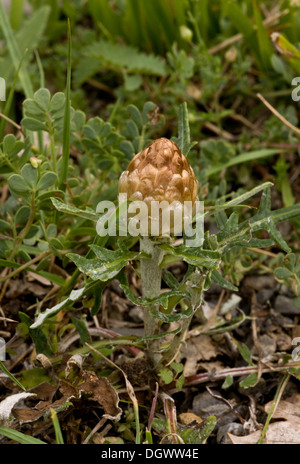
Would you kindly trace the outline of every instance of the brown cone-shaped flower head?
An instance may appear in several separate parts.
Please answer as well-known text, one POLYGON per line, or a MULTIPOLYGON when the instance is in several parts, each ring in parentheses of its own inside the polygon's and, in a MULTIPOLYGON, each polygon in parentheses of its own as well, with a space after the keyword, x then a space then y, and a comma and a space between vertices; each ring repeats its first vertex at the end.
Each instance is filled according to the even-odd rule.
MULTIPOLYGON (((185 156, 174 142, 165 138, 161 138, 152 142, 132 159, 127 168, 122 174, 119 181, 119 198, 126 193, 128 201, 142 201, 146 203, 148 207, 148 215, 151 219, 151 205, 153 201, 162 202, 166 205, 172 205, 171 210, 181 209, 181 216, 183 213, 182 205, 187 201, 194 208, 195 203, 198 198, 198 184, 193 170, 189 162, 185 156)), ((165 231, 161 224, 159 226, 159 235, 174 233, 174 220, 169 229, 165 231)), ((164 207, 159 217, 159 222, 163 218, 164 207)))

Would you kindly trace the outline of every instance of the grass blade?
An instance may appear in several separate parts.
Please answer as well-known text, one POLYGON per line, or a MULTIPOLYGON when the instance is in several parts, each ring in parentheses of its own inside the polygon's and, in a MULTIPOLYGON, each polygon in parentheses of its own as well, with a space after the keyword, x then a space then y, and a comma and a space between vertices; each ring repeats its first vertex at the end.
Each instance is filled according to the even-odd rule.
POLYGON ((10 373, 3 363, 0 360, 0 369, 15 383, 24 391, 26 391, 26 388, 18 381, 14 375, 10 373))
POLYGON ((20 27, 22 22, 23 16, 23 14, 24 0, 13 0, 11 1, 10 12, 10 21, 11 25, 14 30, 18 30, 20 27))
POLYGON ((117 36, 121 28, 121 24, 119 16, 115 13, 113 8, 110 4, 108 0, 103 0, 100 2, 97 0, 88 0, 87 2, 88 8, 95 22, 101 24, 108 30, 112 37, 117 36))
POLYGON ((241 195, 240 195, 225 203, 220 205, 216 205, 214 209, 218 211, 230 208, 231 207, 242 204, 247 200, 261 191, 271 187, 273 186, 273 182, 266 182, 262 184, 255 187, 249 191, 241 195))
MULTIPOLYGON (((28 52, 23 64, 23 69, 28 73, 28 67, 34 51, 40 44, 49 19, 49 15, 51 10, 49 5, 43 5, 32 13, 26 20, 20 29, 16 32, 14 32, 14 38, 21 56, 27 48, 28 52)), ((12 75, 16 68, 11 58, 10 53, 7 53, 2 59, 3 70, 4 76, 9 83, 12 79, 12 75)), ((25 89, 23 88, 26 97, 25 89)))
POLYGON ((260 9, 258 5, 256 0, 254 0, 253 4, 254 12, 254 16, 257 29, 257 37, 259 50, 262 66, 265 69, 269 69, 271 62, 271 58, 273 54, 273 48, 270 41, 269 36, 263 21, 260 9))
POLYGON ((271 420, 279 403, 286 386, 290 378, 290 374, 286 373, 281 380, 281 381, 278 386, 275 394, 271 408, 267 417, 267 419, 261 433, 261 435, 257 443, 258 444, 263 444, 264 440, 265 439, 268 427, 271 420))
POLYGON ((50 408, 51 417, 55 433, 56 441, 57 444, 64 444, 64 442, 60 426, 56 411, 54 409, 50 408))
MULTIPOLYGON (((15 87, 19 76, 19 72, 23 62, 24 57, 27 52, 27 49, 26 49, 20 62, 15 74, 12 85, 11 86, 9 94, 4 107, 3 114, 4 116, 8 116, 10 111, 11 106, 13 99, 15 87)), ((3 117, 0 122, 0 140, 2 140, 3 139, 6 121, 3 117)))
MULTIPOLYGON (((38 68, 40 76, 40 88, 45 88, 45 79, 43 67, 39 54, 37 50, 35 50, 35 55, 38 68)), ((43 143, 43 133, 44 132, 40 131, 38 133, 38 141, 40 153, 41 151, 42 153, 44 144, 43 143)))
POLYGON ((234 26, 244 37, 245 41, 248 45, 255 56, 256 59, 260 65, 262 64, 260 58, 257 39, 255 30, 251 21, 248 16, 244 13, 242 9, 237 2, 233 2, 232 0, 223 0, 224 9, 227 15, 234 26))
MULTIPOLYGON (((2 2, 0 2, 0 25, 2 29, 4 37, 6 41, 10 56, 16 71, 17 71, 22 58, 21 54, 8 18, 6 13, 2 2)), ((25 69, 22 66, 19 72, 19 78, 25 94, 27 98, 33 97, 33 89, 31 81, 29 75, 25 69)))
POLYGON ((68 18, 68 55, 67 76, 66 89, 65 94, 66 98, 65 107, 64 119, 63 132, 63 137, 62 160, 62 164, 60 176, 60 181, 59 188, 64 191, 65 189, 65 182, 67 178, 69 161, 70 147, 70 97, 71 75, 71 32, 70 21, 68 18))
POLYGON ((142 21, 140 9, 140 2, 135 2, 132 0, 127 0, 126 5, 126 11, 123 19, 124 29, 123 29, 126 37, 131 45, 137 45, 142 42, 142 33, 141 29, 142 25, 142 21))
POLYGON ((18 431, 5 426, 0 426, 0 435, 2 435, 15 441, 21 444, 48 444, 45 442, 30 436, 22 433, 18 431))
MULTIPOLYGON (((195 20, 197 17, 198 21, 193 21, 195 30, 198 37, 199 44, 203 45, 202 40, 205 44, 207 43, 209 26, 210 26, 209 9, 208 0, 203 0, 200 2, 195 3, 195 11, 196 13, 195 20), (198 27, 198 32, 197 30, 198 27)), ((192 14, 190 18, 192 21, 194 17, 192 14)))
POLYGON ((224 169, 243 163, 256 160, 270 156, 272 156, 280 153, 280 150, 276 149, 262 149, 260 150, 255 150, 247 153, 243 153, 233 158, 226 163, 210 167, 206 171, 206 178, 221 171, 224 169))

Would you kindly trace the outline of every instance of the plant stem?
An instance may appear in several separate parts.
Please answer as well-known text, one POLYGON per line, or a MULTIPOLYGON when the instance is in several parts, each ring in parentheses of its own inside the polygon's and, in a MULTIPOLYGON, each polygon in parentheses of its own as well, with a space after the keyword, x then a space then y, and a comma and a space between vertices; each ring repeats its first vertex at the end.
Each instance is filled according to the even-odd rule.
MULTIPOLYGON (((155 242, 147 237, 142 237, 140 240, 140 250, 153 257, 149 259, 140 259, 140 266, 143 298, 152 299, 157 297, 160 295, 161 287, 161 282, 162 272, 160 266, 163 257, 164 251, 156 246, 155 242)), ((157 304, 149 308, 144 308, 144 319, 145 337, 151 337, 157 334, 159 330, 158 321, 152 315, 150 311, 159 311, 159 305, 157 304)), ((147 354, 153 365, 155 365, 159 360, 160 356, 157 352, 159 345, 159 340, 155 339, 151 339, 147 341, 147 354)))
POLYGON ((143 149, 145 136, 146 129, 146 125, 143 125, 141 134, 139 144, 139 151, 141 151, 143 149))
MULTIPOLYGON (((196 311, 199 307, 201 303, 202 299, 202 294, 206 278, 206 274, 201 275, 200 273, 196 273, 192 279, 192 281, 184 282, 182 289, 186 287, 187 284, 190 288, 189 289, 192 298, 192 302, 191 300, 193 310, 190 316, 184 319, 183 319, 180 330, 179 334, 174 336, 173 340, 171 342, 169 347, 162 357, 157 367, 158 370, 165 365, 169 365, 174 360, 180 349, 180 347, 185 338, 186 334, 188 330, 193 317, 196 311)), ((219 309, 219 302, 213 314, 212 322, 214 321, 216 314, 219 309)), ((208 324, 211 321, 207 321, 208 324)))
POLYGON ((55 146, 54 139, 54 135, 52 132, 50 135, 50 150, 51 154, 52 166, 54 172, 57 173, 56 157, 55 146))
POLYGON ((167 351, 165 352, 157 366, 157 370, 159 370, 165 366, 163 365, 169 365, 174 359, 178 353, 180 348, 180 346, 184 339, 192 319, 194 315, 192 312, 191 316, 183 320, 180 331, 178 335, 174 337, 167 351))
POLYGON ((67 180, 69 163, 70 151, 70 111, 71 103, 70 99, 71 79, 71 30, 70 21, 68 18, 68 47, 67 70, 67 77, 65 95, 66 99, 65 104, 64 118, 63 125, 63 134, 62 155, 61 170, 59 178, 59 189, 65 191, 65 181, 67 180))
POLYGON ((290 374, 287 373, 286 372, 278 386, 274 399, 270 410, 265 424, 261 433, 261 435, 257 443, 258 444, 263 444, 264 440, 266 436, 267 430, 271 420, 280 401, 281 397, 288 382, 290 378, 290 374))
POLYGON ((19 273, 28 268, 37 262, 40 261, 50 254, 51 254, 51 250, 47 250, 42 253, 31 260, 25 263, 9 274, 5 276, 6 277, 0 279, 0 283, 10 279, 19 273))
POLYGON ((35 192, 32 191, 32 195, 31 204, 30 214, 26 224, 19 236, 16 242, 10 255, 9 256, 9 260, 12 260, 15 256, 18 251, 19 247, 23 241, 30 229, 33 223, 35 216, 35 192))
MULTIPOLYGON (((29 217, 26 224, 24 228, 20 234, 8 258, 9 262, 10 261, 15 257, 23 240, 26 236, 34 220, 35 216, 35 193, 33 192, 32 191, 31 209, 29 217)), ((9 281, 10 280, 6 280, 2 288, 0 295, 0 304, 5 294, 9 281)), ((6 267, 1 275, 1 277, 5 277, 5 276, 9 270, 9 269, 10 268, 6 267)))
MULTIPOLYGON (((197 386, 204 383, 209 382, 214 382, 219 380, 224 379, 229 375, 233 377, 238 377, 258 372, 258 366, 245 366, 247 367, 230 368, 218 370, 212 374, 211 372, 207 372, 187 377, 184 384, 184 388, 197 386)), ((299 361, 295 362, 291 362, 279 366, 277 365, 269 365, 262 368, 262 374, 266 373, 275 372, 280 372, 287 371, 287 369, 292 368, 299 369, 300 365, 299 361)), ((171 386, 169 393, 172 394, 179 391, 171 386)))

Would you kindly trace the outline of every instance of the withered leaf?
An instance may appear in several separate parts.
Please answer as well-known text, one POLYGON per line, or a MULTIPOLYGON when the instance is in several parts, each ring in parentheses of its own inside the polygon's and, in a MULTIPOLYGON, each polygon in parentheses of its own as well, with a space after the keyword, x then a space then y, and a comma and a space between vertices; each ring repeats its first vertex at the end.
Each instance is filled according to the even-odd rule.
POLYGON ((7 397, 0 403, 0 420, 8 420, 10 416, 14 406, 19 402, 24 400, 29 397, 34 396, 34 394, 32 393, 26 392, 22 392, 20 393, 14 394, 7 397))
POLYGON ((57 386, 55 386, 47 382, 42 382, 42 383, 30 389, 30 392, 36 394, 36 398, 40 400, 50 401, 52 400, 54 395, 57 390, 57 386))
POLYGON ((199 417, 199 416, 192 412, 184 412, 180 414, 179 414, 178 418, 181 424, 184 425, 189 425, 193 423, 200 423, 202 422, 202 418, 199 417))
POLYGON ((24 408, 14 408, 13 413, 14 417, 21 422, 26 423, 33 422, 37 420, 44 415, 44 410, 38 411, 34 409, 24 408))
MULTIPOLYGON (((300 431, 300 394, 297 394, 290 397, 285 400, 281 400, 273 414, 273 418, 282 419, 292 422, 298 427, 298 431, 300 431)), ((266 403, 265 409, 267 413, 269 412, 272 404, 272 402, 266 403)))
POLYGON ((103 408, 106 413, 102 416, 116 421, 120 419, 122 413, 122 409, 118 406, 119 400, 118 395, 116 391, 105 377, 98 377, 95 373, 91 371, 87 371, 83 370, 82 375, 83 383, 80 384, 78 388, 79 388, 80 392, 91 395, 91 399, 98 402, 103 408))
POLYGON ((59 408, 66 403, 73 399, 77 400, 82 399, 83 395, 87 396, 86 401, 92 400, 98 403, 104 411, 103 417, 116 421, 120 419, 123 410, 118 406, 119 400, 118 394, 107 379, 103 377, 99 377, 92 371, 82 370, 80 366, 76 376, 72 379, 73 381, 61 379, 59 388, 50 384, 45 382, 31 389, 30 395, 34 395, 34 398, 40 401, 32 407, 13 408, 12 412, 15 418, 24 423, 36 421, 50 411, 50 408, 55 409, 59 408), (53 397, 58 392, 62 396, 54 402, 53 397))
POLYGON ((74 398, 78 399, 80 398, 80 394, 78 389, 76 385, 71 384, 70 382, 63 379, 62 378, 61 383, 59 390, 61 394, 62 393, 64 398, 67 398, 68 400, 74 398))
POLYGON ((197 372, 198 366, 199 361, 208 361, 217 357, 218 353, 218 347, 213 342, 209 336, 204 334, 193 337, 191 337, 187 340, 185 345, 183 346, 178 358, 178 361, 185 358, 184 370, 183 372, 185 376, 193 375, 197 372))
MULTIPOLYGON (((300 444, 299 429, 294 429, 292 423, 288 421, 281 421, 279 422, 275 422, 270 424, 267 431, 266 437, 265 444, 300 444)), ((261 431, 257 431, 245 436, 237 436, 227 433, 233 444, 257 444, 261 434, 261 431)))
POLYGON ((35 398, 41 400, 32 408, 14 408, 12 412, 15 418, 24 423, 27 423, 35 421, 42 417, 46 413, 50 411, 50 408, 56 409, 62 405, 70 399, 71 395, 64 394, 61 398, 53 402, 53 398, 57 390, 57 386, 54 386, 46 382, 44 382, 29 390, 36 395, 35 398))
MULTIPOLYGON (((300 395, 298 394, 279 402, 271 419, 287 419, 271 423, 268 427, 264 443, 269 444, 300 444, 300 395)), ((227 433, 233 444, 256 444, 260 437, 262 431, 257 431, 245 436, 240 437, 227 433)), ((265 410, 268 414, 272 405, 272 401, 265 405, 265 410)))

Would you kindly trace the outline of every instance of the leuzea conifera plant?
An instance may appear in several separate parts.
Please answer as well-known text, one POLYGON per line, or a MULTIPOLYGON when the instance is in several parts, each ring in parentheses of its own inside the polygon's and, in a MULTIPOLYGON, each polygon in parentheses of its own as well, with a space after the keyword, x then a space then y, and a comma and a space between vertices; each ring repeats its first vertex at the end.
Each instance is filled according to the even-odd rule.
MULTIPOLYGON (((150 258, 140 258, 140 271, 143 297, 147 299, 154 299, 160 296, 162 272, 161 267, 164 251, 159 245, 172 235, 183 232, 185 224, 190 223, 196 212, 196 205, 198 198, 198 184, 193 170, 189 162, 176 143, 166 138, 159 138, 151 143, 133 158, 126 169, 119 178, 119 202, 132 201, 139 211, 138 215, 132 216, 129 211, 128 219, 134 227, 138 220, 140 235, 140 251, 146 253, 150 258)), ((148 347, 148 355, 155 363, 158 359, 156 336, 158 335, 158 321, 153 315, 153 311, 158 312, 159 302, 151 307, 144 308, 144 316, 145 336, 149 338, 148 347)))
MULTIPOLYGON (((95 302, 91 310, 92 317, 99 311, 102 291, 111 280, 117 279, 127 298, 144 309, 144 322, 147 359, 151 362, 155 371, 160 374, 176 357, 194 314, 198 311, 205 324, 205 315, 201 313, 203 292, 210 287, 212 281, 230 291, 237 291, 235 278, 226 269, 226 264, 235 259, 237 253, 249 253, 248 249, 278 246, 288 254, 291 250, 276 227, 277 223, 300 217, 300 204, 271 211, 271 182, 264 183, 244 192, 233 192, 230 199, 224 202, 225 189, 219 188, 220 199, 215 200, 215 204, 204 212, 197 200, 197 181, 187 158, 193 145, 190 141, 187 108, 185 103, 179 107, 178 136, 174 142, 164 138, 155 140, 133 158, 119 179, 119 201, 123 206, 118 208, 111 202, 107 213, 94 212, 89 209, 84 211, 52 198, 53 204, 58 211, 105 224, 112 211, 118 210, 119 233, 113 233, 110 246, 105 246, 108 237, 104 229, 104 237, 97 229, 98 235, 86 257, 73 253, 66 254, 87 277, 80 289, 73 289, 68 298, 39 314, 30 329, 39 329, 47 319, 86 295, 95 294, 95 302), (136 268, 142 279, 142 297, 137 297, 130 288, 123 268, 131 261, 136 261, 136 268), (178 281, 173 274, 166 269, 166 264, 183 261, 188 265, 185 275, 178 281), (217 233, 207 232, 197 235, 197 223, 201 233, 203 217, 215 216, 217 233), (253 210, 245 207, 248 200, 262 192, 259 208, 253 210), (173 330, 161 324, 179 322, 178 326, 173 330), (188 228, 192 217, 197 239, 193 242, 194 227, 188 228), (124 233, 122 222, 124 211, 127 228, 124 233), (153 204, 159 203, 161 209, 152 211, 153 204), (260 231, 267 231, 269 238, 262 238, 260 231), (135 250, 136 237, 140 243, 140 250, 135 250), (162 279, 168 288, 161 290, 162 279), (133 208, 136 204, 140 207, 139 212, 133 208), (191 206, 186 211, 183 204, 191 206)), ((241 310, 238 315, 231 318, 230 323, 221 315, 210 325, 211 330, 226 331, 242 323, 247 317, 241 310)), ((75 278, 80 274, 75 272, 75 278)))

